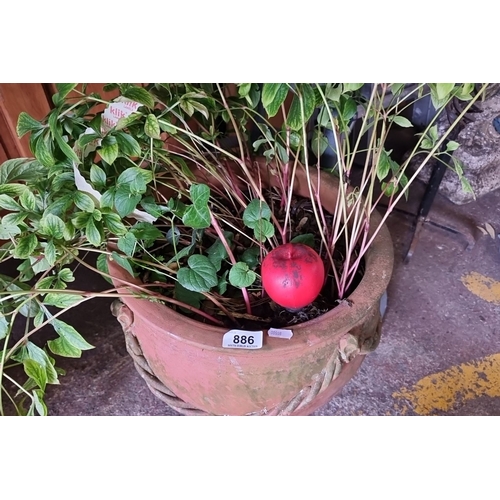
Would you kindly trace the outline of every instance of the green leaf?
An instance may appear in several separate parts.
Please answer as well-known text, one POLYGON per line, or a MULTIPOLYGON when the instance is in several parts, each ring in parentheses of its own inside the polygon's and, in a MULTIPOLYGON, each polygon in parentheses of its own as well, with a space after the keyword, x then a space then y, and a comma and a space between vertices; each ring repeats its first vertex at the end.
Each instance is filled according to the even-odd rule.
POLYGON ((161 139, 160 134, 161 132, 157 117, 154 114, 150 113, 146 118, 144 126, 144 131, 146 134, 148 136, 155 139, 161 139))
POLYGON ((365 83, 343 83, 344 91, 355 91, 361 88, 364 84, 365 83))
POLYGON ((188 267, 183 267, 178 270, 177 277, 182 286, 189 290, 197 292, 207 292, 218 283, 216 268, 206 256, 197 254, 189 257, 188 262, 188 267))
MULTIPOLYGON (((115 195, 114 200, 115 207, 120 217, 125 217, 129 215, 136 207, 141 198, 141 194, 131 194, 127 188, 128 187, 119 187, 116 191, 115 195)), ((102 197, 101 199, 101 207, 102 205, 102 197)))
POLYGON ((192 306, 199 309, 202 301, 204 297, 201 293, 189 290, 184 287, 178 282, 176 282, 174 288, 174 298, 179 301, 192 306))
POLYGON ((206 106, 199 102, 194 100, 190 100, 190 103, 194 110, 200 112, 208 121, 209 117, 209 112, 206 106))
POLYGON ((9 324, 5 318, 5 317, 0 311, 0 340, 3 340, 6 336, 9 331, 9 324))
POLYGON ((117 180, 117 185, 120 187, 128 187, 130 191, 140 191, 145 192, 146 188, 146 184, 152 181, 153 177, 153 173, 149 170, 144 169, 136 167, 130 167, 123 171, 119 176, 117 180))
POLYGON ((41 310, 39 310, 35 317, 33 321, 33 325, 37 328, 40 327, 45 320, 45 313, 41 310))
POLYGON ((133 276, 135 275, 132 267, 128 259, 116 252, 112 252, 112 260, 113 260, 120 266, 124 269, 129 272, 129 274, 133 276))
MULTIPOLYGON (((220 239, 217 239, 207 250, 207 254, 209 259, 215 267, 217 271, 220 271, 222 261, 228 257, 228 254, 224 245, 220 239)), ((229 246, 231 246, 233 238, 233 234, 229 232, 225 233, 229 246)))
POLYGON ((269 117, 274 117, 285 100, 288 93, 288 85, 284 83, 264 83, 262 91, 262 103, 269 117))
POLYGON ((446 151, 449 152, 455 151, 461 145, 457 142, 453 141, 449 141, 446 146, 446 151))
POLYGON ((12 197, 5 194, 0 194, 0 208, 11 211, 19 211, 23 210, 22 206, 17 203, 12 197))
POLYGON ((85 234, 88 240, 93 246, 98 247, 100 246, 103 240, 103 235, 100 229, 101 225, 97 223, 92 217, 89 217, 87 221, 86 226, 85 234))
POLYGON ((65 282, 74 282, 75 278, 72 270, 68 268, 62 268, 58 273, 58 279, 59 279, 65 282))
POLYGON ((53 155, 53 144, 48 136, 40 136, 36 141, 34 151, 35 156, 40 163, 44 166, 49 168, 55 166, 55 159, 53 155))
POLYGON ((67 308, 72 306, 82 301, 83 300, 83 296, 76 294, 71 294, 60 292, 53 292, 51 293, 47 293, 44 299, 43 303, 48 306, 54 306, 60 308, 67 308))
POLYGON ((155 104, 153 96, 145 89, 141 87, 132 86, 123 91, 123 96, 131 100, 139 103, 144 105, 149 108, 154 108, 155 104))
POLYGON ((99 149, 97 151, 103 160, 107 162, 109 165, 113 164, 116 159, 118 156, 119 152, 119 148, 118 143, 114 143, 109 145, 103 146, 99 149))
POLYGON ((130 232, 119 238, 117 244, 119 249, 124 253, 129 256, 133 256, 136 246, 137 240, 134 234, 130 232))
POLYGON ((328 100, 336 102, 340 102, 340 97, 342 94, 343 89, 343 85, 341 84, 337 84, 337 86, 327 86, 326 90, 325 91, 325 96, 328 100))
POLYGON ((257 247, 251 247, 246 249, 241 256, 241 261, 247 264, 249 268, 254 269, 260 264, 260 249, 257 247))
POLYGON ((37 207, 36 199, 34 195, 29 189, 25 189, 21 195, 20 194, 19 200, 22 206, 27 210, 32 211, 36 211, 37 207))
POLYGON ((341 116, 343 121, 346 126, 350 121, 357 113, 357 105, 355 100, 351 98, 347 98, 343 95, 340 99, 340 108, 339 106, 341 116))
POLYGON ((453 90, 455 86, 455 83, 437 83, 435 89, 436 87, 436 93, 439 100, 447 99, 453 90))
POLYGON ((271 216, 271 211, 267 203, 259 199, 253 199, 247 206, 244 211, 243 216, 243 221, 246 226, 253 229, 255 228, 261 219, 269 220, 271 216))
POLYGON ((63 357, 76 358, 80 358, 82 351, 72 345, 63 337, 56 338, 58 339, 48 341, 47 344, 49 348, 52 353, 63 357))
POLYGON ((411 122, 411 121, 404 117, 399 115, 395 115, 391 118, 393 122, 401 127, 410 128, 408 127, 413 127, 413 124, 411 122))
POLYGON ((36 361, 32 359, 24 359, 23 364, 25 373, 34 380, 41 389, 44 390, 48 381, 47 373, 45 367, 36 361))
POLYGON ((304 84, 300 87, 303 103, 303 113, 302 111, 299 97, 296 95, 293 100, 290 109, 287 122, 292 130, 297 130, 301 129, 303 124, 307 122, 313 114, 316 104, 314 91, 309 84, 304 84))
POLYGON ((238 85, 238 92, 241 97, 244 97, 248 95, 250 91, 252 84, 253 83, 241 83, 239 84, 238 85))
POLYGON ((25 347, 21 350, 19 362, 24 362, 24 359, 31 359, 39 363, 45 368, 47 376, 47 383, 52 384, 59 384, 57 373, 54 368, 46 352, 34 344, 30 341, 28 341, 25 347))
POLYGON ((40 177, 46 169, 41 165, 39 161, 29 158, 21 158, 15 159, 8 160, 1 164, 0 171, 0 184, 4 184, 22 181, 29 181, 40 177))
POLYGON ((142 113, 138 112, 134 112, 129 115, 125 117, 120 118, 114 128, 115 131, 119 131, 122 130, 135 122, 143 116, 142 113))
POLYGON ((153 243, 157 240, 162 238, 163 234, 157 227, 152 224, 148 222, 142 221, 143 222, 138 222, 131 228, 131 232, 134 234, 137 239, 143 240, 146 246, 148 246, 153 243))
POLYGON ((47 243, 44 250, 44 252, 45 258, 50 266, 54 265, 57 258, 57 255, 55 246, 52 240, 48 242, 47 243))
POLYGON ((60 149, 63 154, 71 161, 77 164, 81 163, 79 158, 74 151, 63 138, 62 136, 60 123, 57 122, 57 110, 53 110, 49 118, 49 124, 51 133, 60 149))
POLYGON ((234 286, 240 288, 245 288, 253 284, 257 276, 255 272, 249 269, 249 266, 244 262, 238 262, 232 266, 229 275, 229 282, 234 286))
POLYGON ((314 129, 313 136, 311 142, 311 147, 314 154, 319 157, 324 153, 329 146, 329 143, 327 139, 320 130, 314 129))
POLYGON ((389 173, 391 169, 391 165, 390 158, 385 150, 383 150, 380 155, 379 163, 378 163, 377 167, 377 171, 376 171, 378 179, 381 181, 385 179, 389 173))
POLYGON ((58 91, 59 96, 62 100, 63 99, 79 84, 73 83, 56 83, 56 88, 58 91))
POLYGON ((34 233, 30 233, 30 234, 19 239, 18 243, 14 249, 13 254, 14 257, 20 259, 25 259, 31 256, 34 251, 38 245, 38 239, 34 233))
POLYGON ((460 179, 461 183, 462 189, 464 192, 469 193, 473 195, 474 199, 476 198, 474 191, 468 179, 467 178, 462 176, 460 179))
POLYGON ((203 229, 210 226, 210 212, 208 206, 208 202, 210 195, 210 190, 208 186, 203 184, 193 184, 190 188, 190 197, 192 201, 192 205, 187 207, 182 217, 183 223, 192 228, 197 229, 203 229))
POLYGON ((72 346, 82 350, 89 350, 95 347, 90 344, 77 332, 75 328, 61 320, 53 319, 51 322, 56 332, 63 338, 72 346))
POLYGON ((304 244, 313 248, 315 247, 314 242, 314 235, 310 233, 299 235, 298 235, 291 240, 292 243, 300 243, 304 244))
POLYGON ((139 157, 141 154, 141 148, 139 144, 135 138, 129 134, 122 132, 116 132, 115 135, 120 152, 122 154, 129 157, 139 157))
POLYGON ((32 391, 33 397, 33 404, 37 412, 40 416, 47 416, 48 412, 47 411, 47 407, 44 401, 43 402, 44 391, 41 389, 36 389, 32 391))
POLYGON ((96 261, 96 267, 99 272, 104 273, 102 276, 108 283, 112 284, 112 280, 108 277, 103 275, 105 274, 109 274, 108 263, 106 254, 99 254, 96 261))
POLYGON ((74 195, 74 201, 77 207, 86 212, 92 213, 95 209, 95 205, 93 199, 87 194, 78 190, 74 195))
POLYGON ((28 132, 34 132, 42 130, 45 127, 42 123, 36 120, 27 113, 23 111, 19 114, 16 130, 18 137, 21 138, 28 132))
POLYGON ((106 174, 102 168, 97 165, 93 164, 91 167, 90 172, 90 179, 93 184, 96 188, 97 189, 102 189, 106 184, 106 174))
POLYGON ((265 240, 274 236, 275 232, 274 226, 268 221, 264 219, 259 220, 254 228, 254 235, 257 240, 261 242, 267 241, 265 240))
POLYGON ((44 215, 40 221, 40 231, 44 234, 52 237, 58 239, 62 239, 64 234, 65 225, 62 219, 56 215, 49 213, 44 215))
POLYGON ((113 213, 103 213, 102 215, 104 223, 108 230, 112 233, 118 236, 121 236, 127 233, 127 229, 121 220, 120 215, 113 213))

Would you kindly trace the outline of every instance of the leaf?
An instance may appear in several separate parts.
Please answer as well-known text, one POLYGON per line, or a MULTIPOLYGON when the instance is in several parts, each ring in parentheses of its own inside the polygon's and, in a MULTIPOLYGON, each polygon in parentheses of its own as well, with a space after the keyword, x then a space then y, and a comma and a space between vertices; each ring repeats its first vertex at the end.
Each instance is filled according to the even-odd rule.
POLYGON ((74 282, 75 278, 72 270, 68 268, 64 268, 59 271, 58 275, 58 279, 59 279, 65 282, 74 282))
POLYGON ((62 100, 63 99, 79 84, 73 83, 56 83, 56 88, 58 91, 59 96, 62 100))
POLYGON ((117 157, 118 157, 119 151, 119 147, 117 143, 112 144, 103 146, 99 149, 97 151, 103 160, 107 162, 109 165, 113 164, 117 157))
POLYGON ((322 132, 316 129, 315 128, 311 142, 311 147, 314 154, 319 157, 324 153, 329 146, 328 139, 324 136, 322 132))
POLYGON ((144 105, 149 108, 154 108, 155 103, 152 95, 145 89, 141 87, 131 86, 123 91, 123 96, 131 100, 139 103, 144 105))
POLYGON ((89 217, 87 221, 86 226, 85 234, 88 240, 93 246, 98 247, 100 246, 103 240, 103 235, 101 231, 99 226, 92 217, 89 217))
POLYGON ((47 375, 46 368, 36 361, 32 359, 24 359, 23 364, 25 373, 34 380, 41 389, 44 391, 48 380, 47 375))
POLYGON ((259 199, 253 199, 247 206, 244 211, 243 216, 243 221, 246 226, 252 229, 254 229, 257 225, 261 219, 269 220, 271 216, 271 211, 267 203, 259 199))
POLYGON ((24 237, 20 238, 17 244, 14 249, 13 254, 14 257, 20 259, 25 259, 31 256, 34 251, 38 245, 38 239, 34 233, 30 233, 30 234, 24 237))
POLYGON ((195 255, 191 255, 188 260, 188 267, 183 267, 178 270, 177 275, 178 280, 186 289, 197 292, 209 292, 211 288, 217 285, 218 281, 216 268, 206 256, 197 254, 195 255))
POLYGON ((127 233, 127 229, 121 220, 120 215, 113 213, 102 213, 103 220, 105 225, 109 231, 117 236, 121 236, 127 233))
POLYGON ((130 116, 120 118, 114 128, 115 131, 119 131, 127 127, 135 122, 143 116, 142 113, 138 112, 134 112, 129 115, 130 116))
POLYGON ((27 113, 23 111, 19 115, 17 124, 16 128, 16 132, 19 138, 22 138, 26 133, 39 131, 43 129, 44 125, 40 122, 36 120, 27 113))
POLYGON ((101 273, 103 273, 102 276, 108 283, 112 284, 112 280, 107 276, 103 275, 105 274, 109 274, 108 263, 106 254, 99 254, 96 261, 96 266, 97 270, 101 273))
POLYGON ((53 155, 53 145, 51 141, 48 136, 40 136, 36 141, 34 151, 35 156, 38 161, 44 166, 49 168, 55 166, 55 159, 53 155))
POLYGON ((255 272, 249 269, 249 265, 244 262, 238 262, 232 266, 229 275, 229 282, 234 286, 240 288, 245 288, 253 284, 257 276, 255 272))
POLYGON ((452 83, 437 83, 435 89, 436 87, 436 93, 439 100, 447 99, 453 90, 456 84, 452 83))
MULTIPOLYGON (((228 255, 227 251, 224 245, 220 239, 217 239, 207 250, 207 254, 209 259, 215 267, 217 271, 220 271, 222 261, 226 259, 228 255)), ((231 246, 233 237, 233 233, 226 232, 226 239, 230 241, 228 241, 229 246, 231 246)))
POLYGON ((44 251, 45 258, 50 266, 54 266, 57 256, 56 249, 54 244, 53 241, 49 241, 46 245, 44 251))
POLYGON ((244 97, 248 95, 250 91, 252 84, 253 83, 241 83, 239 84, 238 85, 238 92, 241 97, 244 97))
POLYGON ((199 102, 194 100, 190 100, 190 103, 193 108, 200 113, 208 120, 209 118, 209 112, 206 106, 199 102))
POLYGON ((54 306, 60 308, 68 308, 73 306, 83 300, 83 296, 76 294, 72 294, 60 292, 50 292, 52 293, 47 293, 43 301, 44 304, 48 306, 54 306))
POLYGON ((45 170, 38 160, 36 160, 29 158, 21 158, 15 159, 8 160, 1 164, 0 169, 0 184, 4 184, 21 181, 29 181, 38 178, 45 170))
POLYGON ((474 199, 476 198, 474 191, 469 181, 466 177, 462 177, 460 178, 462 189, 464 192, 472 194, 474 199))
POLYGON ((23 207, 16 202, 12 197, 5 194, 0 194, 0 208, 11 211, 19 211, 23 210, 23 207))
POLYGON ((87 194, 78 190, 74 195, 74 202, 78 208, 86 212, 92 213, 95 209, 95 205, 93 199, 87 194))
MULTIPOLYGON (((139 157, 141 154, 141 149, 140 145, 134 137, 129 134, 122 132, 118 132, 114 134, 116 138, 117 143, 119 147, 120 153, 126 156, 131 157, 139 157)), ((91 178, 92 181, 92 175, 91 178)))
POLYGON ((57 373, 54 368, 46 352, 40 348, 30 341, 28 341, 23 349, 22 349, 20 362, 24 362, 24 359, 31 359, 37 362, 42 365, 45 369, 47 376, 47 383, 52 384, 59 384, 57 373))
POLYGON ((155 139, 161 139, 160 134, 161 132, 157 117, 154 114, 150 113, 146 118, 144 126, 144 131, 146 134, 148 136, 155 139))
POLYGON ((315 108, 315 95, 313 90, 310 85, 304 83, 301 87, 301 94, 303 102, 303 113, 298 95, 294 96, 287 119, 288 124, 292 130, 297 130, 301 129, 303 124, 309 120, 315 108))
POLYGON ((47 416, 48 412, 47 411, 47 407, 44 401, 43 402, 44 391, 41 389, 36 389, 32 391, 33 397, 33 404, 36 410, 40 416, 47 416))
POLYGON ((275 116, 285 100, 289 90, 287 84, 283 83, 264 83, 262 91, 262 103, 269 117, 275 116))
POLYGON ((460 145, 458 142, 454 141, 449 141, 446 146, 446 151, 449 152, 455 151, 460 145))
POLYGON ((257 240, 261 242, 267 241, 265 240, 274 236, 275 232, 274 226, 268 221, 264 219, 261 219, 254 228, 254 235, 257 240))
POLYGON ((309 233, 306 234, 298 235, 291 240, 292 243, 301 243, 311 247, 312 248, 314 248, 314 235, 309 233))
POLYGON ((344 91, 355 91, 361 88, 364 84, 365 83, 343 83, 344 91))
POLYGON ((6 336, 9 331, 9 324, 5 318, 5 317, 0 311, 0 340, 3 340, 6 336))
POLYGON ((102 168, 97 165, 93 164, 91 167, 90 172, 90 179, 91 181, 97 189, 101 189, 105 186, 106 182, 106 174, 102 168))
POLYGON ((411 122, 411 121, 404 117, 399 115, 395 115, 391 118, 393 122, 401 127, 410 128, 408 127, 413 127, 413 124, 411 122))
POLYGON ((20 194, 19 200, 22 206, 27 210, 32 211, 36 211, 37 207, 36 199, 34 195, 29 189, 25 189, 21 195, 20 194))
POLYGON ((135 274, 129 260, 118 253, 113 251, 112 254, 112 260, 113 260, 120 266, 127 271, 128 271, 131 276, 135 276, 135 274))
POLYGON ((346 98, 345 96, 341 96, 340 101, 340 111, 342 119, 346 126, 350 121, 357 113, 357 105, 355 100, 351 98, 346 98))
POLYGON ((62 219, 56 215, 49 213, 44 215, 40 221, 40 230, 42 234, 58 239, 62 239, 64 234, 65 225, 62 219))
POLYGON ((255 269, 260 263, 260 249, 257 247, 251 247, 246 249, 241 256, 241 261, 247 264, 250 269, 255 269))
POLYGON ((90 344, 77 332, 75 328, 61 320, 53 319, 51 322, 56 332, 63 338, 72 346, 82 350, 89 350, 95 347, 90 344))
POLYGON ((379 180, 381 181, 385 179, 389 173, 391 169, 391 164, 390 159, 386 151, 382 149, 377 167, 376 173, 379 180))
POLYGON ((193 184, 190 188, 190 197, 192 201, 192 205, 187 207, 182 217, 183 223, 192 228, 197 229, 203 229, 210 226, 210 212, 208 206, 208 202, 210 195, 210 190, 208 186, 203 184, 193 184))
POLYGON ((163 234, 157 227, 152 224, 148 222, 138 222, 130 229, 137 239, 143 240, 146 246, 148 246, 153 243, 157 240, 162 238, 163 234))
POLYGON ((59 337, 58 339, 48 341, 47 344, 49 348, 52 353, 60 356, 72 358, 80 358, 82 351, 72 345, 63 337, 59 337))
POLYGON ((137 243, 137 239, 133 233, 129 232, 120 238, 119 237, 117 244, 119 249, 124 253, 129 256, 133 256, 137 243))
MULTIPOLYGON (((115 207, 120 217, 125 217, 129 215, 136 207, 141 198, 141 194, 131 194, 127 188, 128 187, 119 187, 115 193, 114 202, 115 207)), ((102 205, 102 197, 101 199, 101 207, 102 205)))
POLYGON ((174 288, 174 298, 179 301, 192 306, 196 308, 200 308, 201 302, 204 297, 201 293, 192 291, 185 288, 178 282, 176 282, 174 288))

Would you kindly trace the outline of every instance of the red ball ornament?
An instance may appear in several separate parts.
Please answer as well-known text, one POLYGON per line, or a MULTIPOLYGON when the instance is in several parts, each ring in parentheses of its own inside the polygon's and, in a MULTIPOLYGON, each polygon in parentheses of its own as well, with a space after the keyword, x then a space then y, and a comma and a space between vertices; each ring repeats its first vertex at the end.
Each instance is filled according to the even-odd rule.
POLYGON ((309 246, 299 243, 287 243, 272 250, 264 259, 261 266, 261 275, 263 288, 274 302, 288 309, 297 310, 309 305, 319 295, 324 283, 325 273, 324 264, 317 252, 309 246))

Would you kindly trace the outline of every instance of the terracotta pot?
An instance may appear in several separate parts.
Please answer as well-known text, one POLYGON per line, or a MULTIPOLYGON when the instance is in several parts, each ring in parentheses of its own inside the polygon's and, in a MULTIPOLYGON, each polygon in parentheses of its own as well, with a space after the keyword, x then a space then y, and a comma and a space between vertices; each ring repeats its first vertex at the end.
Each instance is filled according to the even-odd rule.
MULTIPOLYGON (((328 402, 355 374, 367 353, 374 349, 378 343, 380 332, 380 300, 390 280, 393 264, 393 246, 388 230, 384 225, 365 257, 365 273, 359 285, 346 301, 322 316, 307 322, 292 326, 293 336, 290 340, 268 337, 265 330, 263 348, 254 350, 222 348, 222 338, 227 329, 208 325, 182 315, 159 303, 135 298, 123 298, 123 305, 115 312, 126 332, 141 352, 142 365, 148 362, 143 377, 155 380, 156 387, 164 385, 168 403, 181 412, 183 408, 197 409, 212 415, 308 415, 328 402)), ((337 180, 326 173, 322 173, 320 190, 322 202, 326 210, 333 211, 337 188, 337 180)), ((110 270, 116 286, 120 287, 120 279, 140 284, 123 269, 110 260, 110 270)), ((308 196, 305 174, 299 173, 295 192, 302 196, 308 196)), ((372 228, 380 221, 380 215, 374 212, 372 228)))

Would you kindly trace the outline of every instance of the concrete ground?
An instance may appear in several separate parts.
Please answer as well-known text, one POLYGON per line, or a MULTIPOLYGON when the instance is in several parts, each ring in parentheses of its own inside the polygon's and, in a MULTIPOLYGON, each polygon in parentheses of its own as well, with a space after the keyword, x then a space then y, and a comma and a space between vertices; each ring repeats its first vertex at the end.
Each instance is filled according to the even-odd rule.
MULTIPOLYGON (((340 394, 313 415, 500 415, 500 240, 482 234, 477 227, 489 223, 500 231, 500 189, 468 205, 456 206, 438 194, 429 217, 434 222, 456 228, 464 234, 454 234, 427 223, 420 235, 414 255, 407 266, 402 262, 411 239, 413 218, 399 212, 392 214, 388 222, 395 246, 395 264, 393 277, 388 290, 389 301, 378 349, 367 356, 358 373, 344 388, 340 394)), ((61 380, 61 386, 49 386, 47 400, 50 415, 179 415, 153 395, 137 372, 126 350, 122 331, 116 320, 109 312, 110 301, 99 299, 86 303, 71 312, 71 321, 96 349, 84 352, 81 359, 61 359, 59 364, 69 371, 61 380)), ((422 185, 413 186, 409 203, 402 205, 402 209, 415 212, 422 192, 422 185)))

